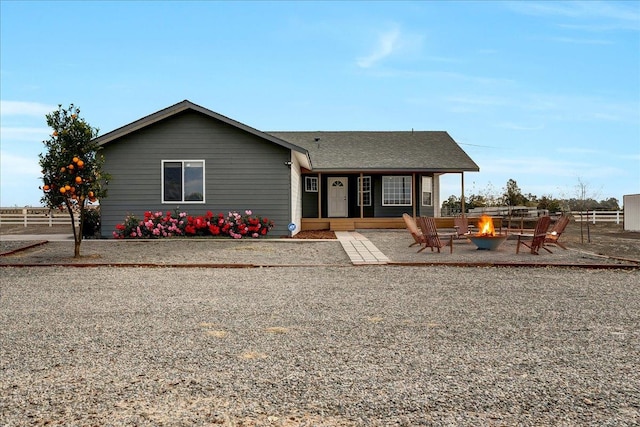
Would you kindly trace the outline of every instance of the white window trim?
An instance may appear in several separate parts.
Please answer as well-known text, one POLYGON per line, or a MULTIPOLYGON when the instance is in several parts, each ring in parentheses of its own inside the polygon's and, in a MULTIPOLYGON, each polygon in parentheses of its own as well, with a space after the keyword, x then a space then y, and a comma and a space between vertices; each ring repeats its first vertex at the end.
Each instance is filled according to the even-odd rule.
POLYGON ((433 181, 434 183, 433 177, 429 176, 422 176, 421 194, 421 198, 422 206, 433 206, 433 181), (430 198, 431 203, 427 204, 426 205, 424 199, 425 187, 425 179, 428 179, 430 183, 430 187, 428 193, 430 193, 431 197, 430 198))
MULTIPOLYGON (((361 176, 365 183, 367 180, 369 183, 369 189, 362 192, 365 194, 369 193, 369 203, 364 203, 363 206, 371 206, 372 204, 372 180, 371 176, 361 176)), ((360 206, 360 201, 365 198, 363 196, 361 199, 361 194, 360 194, 362 186, 361 185, 361 177, 358 177, 357 183, 358 189, 357 206, 360 206)))
POLYGON ((382 183, 382 206, 412 206, 413 196, 413 179, 411 175, 383 175, 382 178, 383 182, 382 183), (397 178, 403 177, 401 178, 408 178, 409 184, 410 185, 409 190, 409 203, 385 203, 386 198, 385 195, 385 179, 390 177, 397 178))
POLYGON ((161 204, 174 204, 178 203, 185 204, 205 204, 206 198, 206 164, 204 159, 192 159, 188 160, 162 160, 161 163, 160 177, 161 183, 161 204), (185 195, 184 192, 184 183, 185 163, 189 162, 201 162, 203 170, 202 187, 203 201, 198 201, 184 200, 185 195), (178 201, 165 201, 164 197, 165 193, 164 189, 165 185, 164 174, 164 167, 165 163, 181 163, 182 165, 181 169, 182 173, 182 200, 178 201))
POLYGON ((305 179, 305 192, 313 192, 317 193, 319 191, 318 188, 318 177, 310 176, 306 176, 305 179))

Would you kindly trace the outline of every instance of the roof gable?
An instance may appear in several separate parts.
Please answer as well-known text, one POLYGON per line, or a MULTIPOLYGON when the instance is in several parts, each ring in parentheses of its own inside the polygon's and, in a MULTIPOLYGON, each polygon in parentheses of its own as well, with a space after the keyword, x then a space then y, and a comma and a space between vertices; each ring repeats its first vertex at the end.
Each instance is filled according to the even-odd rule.
POLYGON ((192 110, 240 129, 276 144, 297 152, 304 154, 308 159, 308 154, 305 149, 289 142, 280 139, 274 136, 260 131, 256 129, 205 108, 186 100, 178 103, 142 118, 98 137, 94 141, 102 146, 106 145, 120 138, 158 122, 174 116, 188 110, 192 110))
POLYGON ((316 131, 312 132, 268 132, 272 135, 308 150, 316 171, 355 171, 359 170, 384 171, 460 172, 465 171, 479 171, 479 167, 453 139, 446 131, 316 131))

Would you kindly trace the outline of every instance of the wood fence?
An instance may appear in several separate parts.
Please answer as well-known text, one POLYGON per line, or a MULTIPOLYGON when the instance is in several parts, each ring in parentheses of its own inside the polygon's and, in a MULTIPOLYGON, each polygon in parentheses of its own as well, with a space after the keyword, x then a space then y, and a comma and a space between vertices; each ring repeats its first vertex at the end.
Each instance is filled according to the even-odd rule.
MULTIPOLYGON (((70 226, 71 220, 67 211, 51 210, 47 208, 0 208, 0 225, 22 225, 25 227, 36 225, 47 225, 51 227, 55 225, 65 225, 70 226)), ((79 226, 79 216, 75 215, 76 226, 79 226)))
POLYGON ((575 221, 591 222, 595 224, 599 222, 612 222, 618 224, 623 223, 624 217, 623 211, 572 211, 571 214, 575 221))

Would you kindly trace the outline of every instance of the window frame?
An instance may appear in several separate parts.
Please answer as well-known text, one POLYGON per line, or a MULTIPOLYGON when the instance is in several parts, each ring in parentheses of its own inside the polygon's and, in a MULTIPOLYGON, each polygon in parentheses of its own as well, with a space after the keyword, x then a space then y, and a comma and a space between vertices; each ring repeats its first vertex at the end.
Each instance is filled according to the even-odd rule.
POLYGON ((434 181, 432 176, 422 176, 421 185, 421 205, 429 207, 433 206, 433 185, 434 181), (425 179, 429 179, 429 192, 428 190, 429 195, 430 203, 426 204, 424 199, 425 191, 425 179))
POLYGON ((204 159, 190 159, 188 160, 161 160, 161 204, 174 204, 178 203, 191 204, 206 204, 206 163, 204 159), (185 195, 186 186, 185 185, 185 176, 186 164, 190 162, 202 164, 202 200, 186 200, 185 195), (165 165, 168 163, 180 163, 181 175, 181 200, 165 200, 165 165))
POLYGON ((319 181, 317 176, 305 176, 305 192, 318 193, 319 189, 318 183, 319 181))
POLYGON ((372 206, 372 176, 361 176, 363 177, 357 176, 357 206, 360 207, 361 195, 361 189, 362 187, 362 195, 363 205, 368 207, 372 206), (367 194, 369 199, 368 203, 366 202, 366 198, 367 194), (367 180, 368 182, 368 190, 363 189, 367 187, 367 180), (363 185, 361 186, 361 177, 363 180, 363 185))
POLYGON ((382 175, 382 206, 413 206, 413 177, 410 175, 382 175), (397 203, 387 201, 393 198, 388 197, 386 193, 389 191, 386 184, 390 178, 392 179, 403 178, 403 191, 408 186, 408 203, 404 203, 407 201, 405 198, 404 202, 400 201, 400 198, 398 198, 399 202, 397 203))

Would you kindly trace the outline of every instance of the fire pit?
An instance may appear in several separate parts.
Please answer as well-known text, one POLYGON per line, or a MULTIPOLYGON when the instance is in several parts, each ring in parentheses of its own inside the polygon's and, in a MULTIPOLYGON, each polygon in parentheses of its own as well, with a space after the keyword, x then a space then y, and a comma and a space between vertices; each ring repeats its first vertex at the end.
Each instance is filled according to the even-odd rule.
POLYGON ((478 250, 495 250, 507 239, 507 235, 484 236, 474 235, 470 235, 468 238, 475 244, 478 250))
POLYGON ((479 232, 474 235, 469 235, 468 237, 478 250, 495 250, 509 237, 505 234, 496 234, 494 226, 491 217, 484 215, 479 219, 478 224, 479 232))

